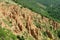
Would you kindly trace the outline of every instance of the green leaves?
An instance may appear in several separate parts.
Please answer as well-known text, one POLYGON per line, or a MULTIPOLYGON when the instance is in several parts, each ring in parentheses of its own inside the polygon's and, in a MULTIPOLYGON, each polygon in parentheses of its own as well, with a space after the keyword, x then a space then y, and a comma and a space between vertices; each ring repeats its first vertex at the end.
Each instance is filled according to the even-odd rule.
POLYGON ((3 40, 17 40, 17 38, 11 31, 4 28, 1 28, 0 26, 0 39, 3 40))

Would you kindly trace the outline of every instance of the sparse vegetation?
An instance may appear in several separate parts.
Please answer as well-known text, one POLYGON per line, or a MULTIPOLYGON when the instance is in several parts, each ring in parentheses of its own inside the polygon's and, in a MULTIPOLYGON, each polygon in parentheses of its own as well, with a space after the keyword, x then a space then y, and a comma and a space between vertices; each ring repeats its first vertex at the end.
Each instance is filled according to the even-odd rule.
POLYGON ((38 28, 40 28, 40 23, 38 23, 38 22, 34 20, 34 25, 38 28))
POLYGON ((6 24, 10 27, 12 27, 12 25, 11 21, 8 21, 4 19, 2 19, 4 22, 6 24))
POLYGON ((35 40, 33 39, 42 40, 60 40, 60 23, 57 22, 60 22, 60 17, 59 19, 60 15, 60 1, 59 3, 60 0, 0 0, 0 2, 2 2, 0 5, 0 13, 1 11, 0 19, 1 17, 0 24, 0 40, 35 40), (16 35, 12 33, 14 33, 18 34, 16 35), (6 4, 7 5, 4 4, 5 2, 6 4), (36 13, 36 14, 33 13, 37 12, 36 13), (29 9, 31 10, 26 10, 29 9), (18 30, 21 29, 23 30, 18 30), (21 4, 21 8, 20 6, 21 4), (31 23, 30 21, 31 19, 31 23), (11 19, 13 20, 10 20, 11 19), (3 27, 4 26, 6 27, 3 27))

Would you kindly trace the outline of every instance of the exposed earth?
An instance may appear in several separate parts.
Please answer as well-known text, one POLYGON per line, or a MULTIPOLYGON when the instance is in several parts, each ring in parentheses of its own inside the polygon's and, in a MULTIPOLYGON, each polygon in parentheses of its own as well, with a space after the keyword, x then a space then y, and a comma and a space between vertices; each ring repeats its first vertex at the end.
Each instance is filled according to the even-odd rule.
MULTIPOLYGON (((17 36, 17 40, 60 40, 59 38, 60 36, 58 34, 60 31, 57 30, 60 30, 60 23, 57 22, 51 19, 50 19, 32 11, 30 9, 22 7, 21 5, 18 5, 18 4, 11 4, 11 3, 7 3, 7 2, 0 2, 0 25, 3 28, 10 30, 14 35, 17 36), (23 36, 24 37, 24 39, 19 39, 19 37, 18 36, 23 36)), ((1 35, 0 38, 2 40, 3 38, 1 38, 1 35)), ((13 39, 9 39, 9 40, 13 40, 13 39)), ((6 39, 3 39, 6 40, 6 39)), ((7 40, 8 40, 8 39, 7 40)))

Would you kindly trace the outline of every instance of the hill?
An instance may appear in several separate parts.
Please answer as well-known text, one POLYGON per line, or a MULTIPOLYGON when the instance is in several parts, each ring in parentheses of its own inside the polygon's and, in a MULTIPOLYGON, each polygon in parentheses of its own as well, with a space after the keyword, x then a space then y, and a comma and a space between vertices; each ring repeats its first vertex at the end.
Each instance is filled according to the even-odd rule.
POLYGON ((50 12, 52 15, 52 12, 55 12, 50 9, 52 8, 48 8, 48 6, 51 7, 43 2, 46 2, 42 0, 42 4, 40 0, 40 2, 36 0, 31 0, 33 1, 29 0, 30 1, 26 0, 16 0, 18 1, 14 0, 15 1, 9 0, 0 0, 0 40, 60 40, 60 25, 59 21, 58 21, 56 21, 59 20, 58 18, 55 14, 54 16, 56 16, 56 17, 57 20, 52 16, 51 17, 50 12))
POLYGON ((60 0, 12 0, 19 4, 21 4, 21 5, 30 9, 33 10, 33 11, 45 16, 49 18, 58 22, 60 22, 60 17, 59 19, 60 15, 60 11, 59 13, 60 9, 60 0), (43 6, 42 7, 42 5, 43 5, 43 6))

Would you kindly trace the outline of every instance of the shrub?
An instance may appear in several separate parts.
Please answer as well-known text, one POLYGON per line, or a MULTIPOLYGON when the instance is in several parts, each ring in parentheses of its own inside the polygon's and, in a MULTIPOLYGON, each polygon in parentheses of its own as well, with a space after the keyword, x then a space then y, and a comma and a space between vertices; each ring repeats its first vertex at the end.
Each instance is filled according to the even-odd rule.
POLYGON ((23 36, 20 37, 18 34, 17 38, 20 40, 25 40, 23 36))

